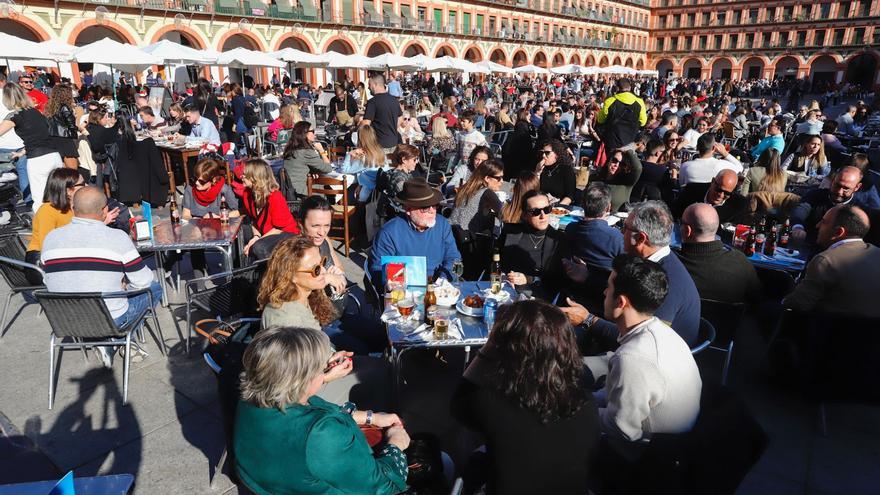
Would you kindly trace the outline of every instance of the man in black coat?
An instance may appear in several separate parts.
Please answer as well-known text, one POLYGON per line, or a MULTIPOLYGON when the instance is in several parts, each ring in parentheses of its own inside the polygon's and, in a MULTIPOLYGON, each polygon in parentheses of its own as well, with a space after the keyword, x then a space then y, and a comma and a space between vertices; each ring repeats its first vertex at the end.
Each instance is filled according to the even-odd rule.
POLYGON ((720 240, 716 240, 715 236, 719 226, 719 218, 715 209, 710 205, 703 203, 695 203, 686 208, 681 219, 682 246, 678 254, 679 258, 693 279, 701 298, 733 303, 756 302, 761 300, 763 289, 755 269, 742 252, 726 248, 720 240))
POLYGON ((721 223, 741 223, 746 221, 750 212, 749 201, 745 196, 735 192, 738 181, 737 173, 729 169, 723 169, 715 176, 709 184, 690 183, 682 190, 674 209, 676 218, 680 218, 686 208, 695 203, 706 203, 713 206, 717 213, 721 223))
POLYGON ((862 187, 863 172, 856 167, 848 165, 835 174, 830 189, 814 189, 805 194, 801 201, 791 213, 792 235, 792 240, 798 243, 806 242, 809 246, 815 245, 818 230, 817 225, 828 210, 837 205, 848 204, 865 208, 855 193, 862 187))

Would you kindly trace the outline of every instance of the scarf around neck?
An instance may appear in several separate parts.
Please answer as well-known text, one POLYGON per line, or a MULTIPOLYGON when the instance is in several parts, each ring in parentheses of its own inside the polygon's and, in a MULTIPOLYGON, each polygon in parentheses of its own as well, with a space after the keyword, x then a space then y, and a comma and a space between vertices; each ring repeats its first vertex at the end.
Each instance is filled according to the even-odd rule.
POLYGON ((212 185, 209 189, 203 191, 199 190, 195 187, 192 188, 194 199, 202 206, 209 206, 216 200, 225 184, 225 178, 220 177, 218 181, 212 185))

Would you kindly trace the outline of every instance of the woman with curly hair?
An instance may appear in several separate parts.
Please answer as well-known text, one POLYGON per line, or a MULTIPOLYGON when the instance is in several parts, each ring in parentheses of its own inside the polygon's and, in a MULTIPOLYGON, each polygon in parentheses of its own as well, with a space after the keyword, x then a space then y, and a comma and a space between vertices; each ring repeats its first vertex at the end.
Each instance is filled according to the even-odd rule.
MULTIPOLYGON (((345 359, 358 354, 353 360, 355 374, 320 394, 325 399, 341 403, 348 400, 361 404, 367 401, 376 406, 388 401, 387 372, 383 359, 364 356, 371 350, 359 337, 343 330, 335 307, 323 288, 327 285, 326 261, 313 241, 306 237, 287 238, 277 245, 270 258, 259 288, 257 300, 262 310, 262 328, 285 326, 321 330, 328 335, 335 348, 345 350, 345 359), (368 382, 378 385, 365 387, 371 391, 363 397, 356 398, 349 395, 351 387, 358 382, 368 382), (379 387, 380 382, 387 386, 379 387)), ((351 327, 362 327, 363 322, 359 321, 351 327)))
POLYGON ((63 159, 65 167, 76 170, 78 166, 78 159, 79 155, 77 150, 78 132, 74 110, 76 106, 70 86, 59 84, 52 89, 49 99, 44 110, 45 117, 49 120, 50 128, 50 140, 63 159))
POLYGON ((574 334, 565 315, 556 306, 537 300, 530 300, 499 307, 496 321, 486 343, 466 371, 452 399, 451 413, 463 425, 485 436, 487 449, 483 468, 465 471, 485 474, 487 479, 465 479, 467 488, 486 485, 487 493, 520 494, 543 493, 586 493, 591 469, 599 443, 599 422, 597 408, 585 386, 585 372, 574 334))
POLYGON ((250 218, 253 237, 245 246, 244 253, 257 260, 266 259, 281 240, 301 232, 299 225, 291 213, 270 166, 263 159, 250 159, 245 162, 242 175, 243 193, 241 197, 243 211, 250 218))

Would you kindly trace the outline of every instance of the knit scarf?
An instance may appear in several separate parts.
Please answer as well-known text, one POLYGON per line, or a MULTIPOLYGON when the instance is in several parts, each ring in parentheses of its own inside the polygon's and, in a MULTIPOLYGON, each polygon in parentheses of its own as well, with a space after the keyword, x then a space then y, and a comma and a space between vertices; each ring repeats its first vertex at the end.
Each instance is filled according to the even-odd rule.
POLYGON ((224 185, 225 185, 225 178, 220 177, 218 181, 212 185, 209 189, 203 191, 193 187, 193 195, 198 204, 205 206, 209 206, 215 201, 224 185))

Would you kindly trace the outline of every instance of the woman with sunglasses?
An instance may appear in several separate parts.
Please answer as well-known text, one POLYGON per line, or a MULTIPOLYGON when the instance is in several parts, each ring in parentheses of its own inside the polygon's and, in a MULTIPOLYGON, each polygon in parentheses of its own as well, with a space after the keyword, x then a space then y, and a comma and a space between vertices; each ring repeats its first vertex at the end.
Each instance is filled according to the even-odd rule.
POLYGON ((468 280, 475 279, 488 264, 495 223, 503 205, 496 193, 500 190, 503 183, 503 164, 496 160, 491 159, 482 163, 459 190, 455 198, 454 208, 449 218, 451 225, 462 255, 465 269, 464 278, 468 280))
POLYGON ((531 171, 523 171, 516 179, 510 200, 502 207, 500 218, 504 224, 520 223, 522 217, 522 200, 526 193, 539 190, 540 186, 540 181, 538 175, 531 171))
POLYGON ((629 200, 633 187, 638 181, 641 175, 643 166, 638 156, 634 150, 629 150, 625 152, 621 150, 614 150, 609 156, 609 160, 600 180, 609 185, 612 200, 611 204, 612 212, 617 212, 621 206, 629 200))
POLYGON ((572 154, 569 148, 559 140, 554 139, 543 143, 540 147, 540 157, 534 171, 540 176, 542 192, 551 196, 562 205, 570 205, 575 198, 576 190, 576 179, 572 163, 572 154))
POLYGON ((507 281, 518 290, 546 300, 552 299, 562 286, 564 281, 562 260, 570 256, 570 250, 564 232, 550 227, 550 215, 552 211, 550 199, 545 193, 538 191, 529 191, 523 196, 521 204, 522 216, 519 223, 505 224, 500 241, 502 270, 507 274, 507 281))
POLYGON ((193 171, 192 182, 185 187, 181 204, 183 219, 200 218, 219 218, 222 200, 225 199, 229 212, 229 217, 236 217, 240 216, 238 200, 230 185, 226 183, 226 162, 213 158, 204 158, 195 164, 193 171))
POLYGON ((260 260, 268 258, 275 246, 284 239, 301 233, 299 225, 292 215, 285 199, 279 188, 271 167, 262 159, 250 159, 245 162, 242 175, 242 182, 244 189, 242 196, 242 209, 250 220, 251 224, 252 237, 245 246, 244 253, 253 259, 260 260))
POLYGON ((494 155, 488 146, 478 145, 471 152, 466 163, 461 163, 455 167, 451 176, 445 183, 447 195, 453 195, 453 190, 457 191, 470 179, 475 170, 479 168, 484 162, 494 158, 494 155))
POLYGON ((330 160, 321 143, 316 141, 315 131, 311 127, 311 123, 307 121, 300 121, 294 125, 292 135, 283 153, 284 161, 284 166, 296 194, 300 196, 307 196, 307 180, 309 174, 324 174, 332 171, 330 160))

